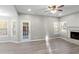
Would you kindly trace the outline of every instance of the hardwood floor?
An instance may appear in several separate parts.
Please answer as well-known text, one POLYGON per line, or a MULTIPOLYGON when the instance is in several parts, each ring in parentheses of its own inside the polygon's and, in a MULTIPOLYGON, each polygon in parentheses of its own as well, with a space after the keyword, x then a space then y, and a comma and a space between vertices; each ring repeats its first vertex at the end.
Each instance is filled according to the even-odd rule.
MULTIPOLYGON (((44 40, 40 40, 42 41, 29 42, 23 43, 0 43, 0 54, 49 54, 49 52, 46 45, 44 40)), ((53 54, 78 54, 79 52, 79 46, 65 41, 66 40, 60 39, 53 39, 49 41, 51 47, 52 53, 53 54)))

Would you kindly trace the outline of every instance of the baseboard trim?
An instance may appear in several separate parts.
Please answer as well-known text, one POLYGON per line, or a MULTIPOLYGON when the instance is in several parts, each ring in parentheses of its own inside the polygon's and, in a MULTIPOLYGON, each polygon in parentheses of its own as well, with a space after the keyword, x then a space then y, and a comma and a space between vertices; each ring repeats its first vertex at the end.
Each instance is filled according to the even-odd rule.
POLYGON ((24 42, 28 42, 37 41, 46 40, 44 39, 36 39, 32 40, 25 40, 27 41, 23 40, 25 41, 21 41, 18 43, 24 42))
MULTIPOLYGON (((34 40, 22 41, 20 41, 20 43, 23 42, 28 42, 37 41, 46 40, 44 39, 34 39, 34 40)), ((49 40, 59 38, 61 37, 56 37, 54 38, 49 38, 49 40)))
POLYGON ((19 43, 19 41, 0 41, 0 43, 6 43, 10 42, 15 43, 19 43))
MULTIPOLYGON (((28 40, 24 41, 26 40, 22 41, 24 40, 20 41, 0 41, 0 43, 4 43, 8 42, 17 43, 29 42, 37 41, 46 40, 44 39, 36 39, 32 40, 28 40)), ((60 37, 52 37, 54 38, 49 38, 49 40, 58 38, 62 38, 60 37)))

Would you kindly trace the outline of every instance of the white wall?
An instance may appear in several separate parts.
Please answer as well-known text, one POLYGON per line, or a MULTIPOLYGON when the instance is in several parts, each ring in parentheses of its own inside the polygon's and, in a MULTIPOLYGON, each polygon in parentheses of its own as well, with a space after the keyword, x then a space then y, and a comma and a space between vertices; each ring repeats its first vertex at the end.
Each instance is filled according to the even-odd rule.
POLYGON ((58 31, 55 31, 54 25, 54 21, 56 23, 58 23, 58 18, 52 17, 43 16, 29 15, 20 15, 18 18, 17 10, 16 12, 15 6, 9 5, 0 5, 0 20, 4 20, 8 22, 8 26, 7 24, 8 28, 8 36, 6 37, 0 37, 0 41, 15 41, 19 40, 20 42, 21 38, 21 32, 20 28, 21 30, 20 26, 21 28, 20 24, 21 20, 26 20, 30 21, 31 25, 30 29, 31 33, 30 32, 31 36, 31 40, 40 39, 44 39, 46 34, 47 33, 48 33, 50 38, 54 37, 55 35, 55 33, 56 35, 58 31), (15 27, 16 31, 16 35, 14 38, 12 35, 12 30, 11 26, 13 25, 11 25, 14 20, 16 23, 16 29, 15 27))
POLYGON ((0 20, 3 20, 8 22, 8 26, 7 24, 8 28, 8 36, 6 37, 0 37, 0 41, 18 41, 16 40, 20 41, 21 39, 21 33, 19 32, 21 32, 20 28, 21 30, 20 26, 21 28, 20 24, 21 20, 26 20, 30 21, 31 25, 30 29, 31 33, 30 32, 31 36, 31 40, 40 39, 44 39, 47 31, 48 33, 50 37, 50 38, 54 36, 55 31, 54 30, 54 24, 52 23, 57 22, 58 22, 58 19, 53 17, 42 16, 28 15, 20 15, 18 18, 17 10, 16 12, 15 6, 9 5, 0 5, 0 20), (12 30, 11 26, 13 25, 11 25, 14 20, 16 23, 16 29, 15 27, 16 31, 16 35, 14 38, 12 35, 12 30))
POLYGON ((60 20, 60 22, 66 22, 66 27, 63 32, 61 28, 60 27, 61 32, 60 30, 61 36, 61 37, 65 36, 63 37, 68 37, 68 39, 64 39, 68 41, 79 45, 79 40, 70 39, 70 31, 79 31, 79 13, 75 13, 77 14, 74 14, 62 17, 60 20), (64 33, 64 34, 63 35, 63 33, 64 33), (66 34, 67 34, 67 35, 66 36, 66 34))
POLYGON ((75 14, 74 14, 66 16, 61 18, 62 21, 66 21, 68 26, 74 26, 79 27, 79 13, 75 14))
POLYGON ((50 38, 54 38, 58 33, 59 29, 58 31, 58 28, 55 27, 58 26, 58 22, 59 24, 58 19, 59 18, 51 17, 44 17, 44 27, 46 31, 45 30, 45 34, 47 31, 47 35, 48 34, 50 38))
POLYGON ((28 15, 20 15, 19 18, 20 22, 22 20, 29 20, 31 23, 31 40, 40 39, 44 39, 46 34, 45 31, 48 31, 49 32, 49 36, 52 37, 53 37, 54 30, 53 27, 53 22, 57 22, 58 19, 53 17, 42 16, 28 15), (45 25, 46 27, 47 30, 45 30, 45 25))

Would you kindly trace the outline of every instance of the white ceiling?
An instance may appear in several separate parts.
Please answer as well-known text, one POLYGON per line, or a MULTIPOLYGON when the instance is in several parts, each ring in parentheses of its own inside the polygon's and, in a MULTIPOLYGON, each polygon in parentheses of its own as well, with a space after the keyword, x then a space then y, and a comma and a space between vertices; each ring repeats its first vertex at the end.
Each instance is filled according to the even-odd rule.
POLYGON ((46 5, 16 5, 17 12, 21 14, 28 14, 37 15, 41 15, 50 16, 59 17, 67 15, 74 13, 75 13, 79 12, 79 5, 66 5, 60 9, 64 10, 61 12, 57 12, 56 14, 52 14, 49 10, 48 12, 48 6, 46 5), (26 11, 30 8, 32 11, 28 12, 30 11, 26 11))

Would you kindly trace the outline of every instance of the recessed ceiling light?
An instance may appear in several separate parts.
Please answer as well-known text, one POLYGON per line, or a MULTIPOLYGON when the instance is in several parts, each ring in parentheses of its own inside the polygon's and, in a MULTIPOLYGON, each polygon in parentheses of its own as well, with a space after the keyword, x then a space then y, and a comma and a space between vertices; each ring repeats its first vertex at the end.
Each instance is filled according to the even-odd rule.
POLYGON ((26 10, 30 12, 32 10, 30 9, 26 10))

